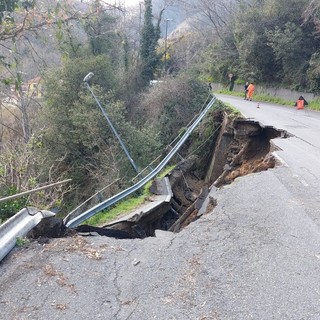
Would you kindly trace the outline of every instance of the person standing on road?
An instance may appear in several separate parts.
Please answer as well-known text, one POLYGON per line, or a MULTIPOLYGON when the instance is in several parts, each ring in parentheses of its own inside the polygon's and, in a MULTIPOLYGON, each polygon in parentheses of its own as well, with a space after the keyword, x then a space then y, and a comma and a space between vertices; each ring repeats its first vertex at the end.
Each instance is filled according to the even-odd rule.
POLYGON ((245 94, 244 99, 247 100, 247 95, 249 83, 247 81, 244 86, 244 88, 245 94))
POLYGON ((254 83, 252 82, 251 81, 247 89, 247 100, 252 101, 252 99, 255 89, 254 83))

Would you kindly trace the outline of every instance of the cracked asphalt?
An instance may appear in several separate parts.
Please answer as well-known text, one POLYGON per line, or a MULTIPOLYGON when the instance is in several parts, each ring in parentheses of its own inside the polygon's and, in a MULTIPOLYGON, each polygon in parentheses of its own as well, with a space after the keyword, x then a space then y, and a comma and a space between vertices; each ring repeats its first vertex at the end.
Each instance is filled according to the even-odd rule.
POLYGON ((2 319, 134 319, 238 319, 320 319, 320 248, 319 227, 306 215, 305 208, 278 179, 289 173, 287 166, 239 178, 231 185, 212 191, 210 195, 217 199, 218 204, 214 211, 205 215, 178 234, 161 231, 157 232, 157 237, 129 240, 118 240, 99 236, 56 239, 44 246, 36 243, 17 249, 0 264, 1 284, 0 306, 2 319))

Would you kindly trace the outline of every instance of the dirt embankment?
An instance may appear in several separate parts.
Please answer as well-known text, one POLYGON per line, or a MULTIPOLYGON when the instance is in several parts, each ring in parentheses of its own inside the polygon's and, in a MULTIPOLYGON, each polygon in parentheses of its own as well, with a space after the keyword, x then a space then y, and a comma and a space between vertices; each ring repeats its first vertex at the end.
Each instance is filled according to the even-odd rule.
MULTIPOLYGON (((237 178, 248 174, 266 170, 273 168, 277 165, 277 160, 273 153, 276 147, 271 140, 277 138, 285 138, 290 135, 284 130, 278 130, 270 126, 265 127, 255 121, 238 118, 231 121, 226 115, 221 127, 220 132, 215 142, 215 146, 211 151, 211 161, 209 166, 205 172, 205 177, 201 179, 195 174, 199 169, 194 165, 197 161, 190 161, 180 165, 173 171, 169 177, 174 196, 172 202, 172 206, 177 213, 178 217, 174 224, 168 230, 177 232, 182 228, 200 217, 199 214, 200 207, 210 188, 215 187, 221 187, 226 184, 230 184, 237 178)), ((210 208, 212 210, 216 204, 214 199, 211 199, 210 208)))

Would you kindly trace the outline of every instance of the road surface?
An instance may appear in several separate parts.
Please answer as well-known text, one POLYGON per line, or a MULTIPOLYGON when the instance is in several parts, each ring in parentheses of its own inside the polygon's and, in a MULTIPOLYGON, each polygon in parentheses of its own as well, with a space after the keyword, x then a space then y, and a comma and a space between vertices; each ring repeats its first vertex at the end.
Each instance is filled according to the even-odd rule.
POLYGON ((260 103, 260 109, 256 108, 256 102, 249 102, 235 98, 219 96, 223 100, 239 108, 243 113, 260 121, 264 124, 287 130, 296 136, 288 139, 276 139, 275 143, 283 150, 276 153, 283 159, 283 165, 273 169, 239 178, 232 184, 219 189, 212 189, 210 196, 217 200, 217 207, 179 233, 157 232, 157 237, 143 239, 121 240, 99 237, 78 237, 55 240, 44 246, 36 243, 16 250, 0 264, 0 319, 78 319, 147 320, 151 319, 170 320, 204 320, 208 319, 237 320, 301 319, 320 320, 320 290, 319 173, 319 114, 309 112, 296 114, 293 109, 260 103))
POLYGON ((304 110, 297 110, 293 107, 273 105, 273 104, 254 101, 248 101, 228 96, 218 96, 221 100, 234 106, 248 118, 253 118, 265 125, 271 125, 277 128, 286 130, 295 136, 288 139, 278 139, 274 140, 275 144, 283 150, 277 152, 288 168, 285 170, 274 170, 276 175, 286 187, 305 207, 310 217, 320 226, 320 198, 319 200, 320 191, 320 112, 313 111, 308 109, 304 110))

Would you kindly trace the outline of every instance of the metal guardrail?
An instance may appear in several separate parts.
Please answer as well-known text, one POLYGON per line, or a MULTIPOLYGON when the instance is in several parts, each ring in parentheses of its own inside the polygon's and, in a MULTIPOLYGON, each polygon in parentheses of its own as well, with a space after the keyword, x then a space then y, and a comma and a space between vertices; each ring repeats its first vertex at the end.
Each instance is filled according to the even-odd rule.
POLYGON ((67 227, 72 228, 76 227, 81 223, 86 220, 105 209, 109 207, 133 193, 142 187, 159 173, 171 159, 184 143, 195 128, 203 118, 216 101, 216 97, 214 95, 213 97, 206 107, 199 115, 195 120, 188 128, 184 134, 175 146, 171 150, 167 155, 159 164, 156 168, 138 182, 132 186, 104 201, 74 218, 69 221, 69 217, 68 216, 64 219, 64 223, 67 227))
MULTIPOLYGON (((67 227, 72 228, 77 226, 84 221, 101 211, 111 206, 136 191, 142 187, 159 173, 176 153, 184 143, 194 129, 199 123, 208 111, 216 101, 216 97, 214 95, 213 97, 206 107, 199 115, 196 119, 188 128, 182 137, 155 169, 137 183, 114 196, 102 202, 78 216, 68 221, 68 216, 65 218, 64 223, 67 227)), ((0 261, 15 247, 17 238, 22 238, 44 218, 55 216, 55 213, 45 210, 39 210, 32 207, 28 207, 23 209, 0 226, 0 261)), ((68 181, 63 181, 58 184, 67 182, 68 181)), ((1 199, 5 201, 9 199, 1 199)))
POLYGON ((50 211, 42 210, 41 211, 32 207, 28 207, 21 210, 15 215, 9 219, 4 223, 0 227, 0 261, 13 249, 16 244, 17 238, 21 238, 25 237, 30 230, 34 227, 44 218, 55 216, 55 213, 50 211))

